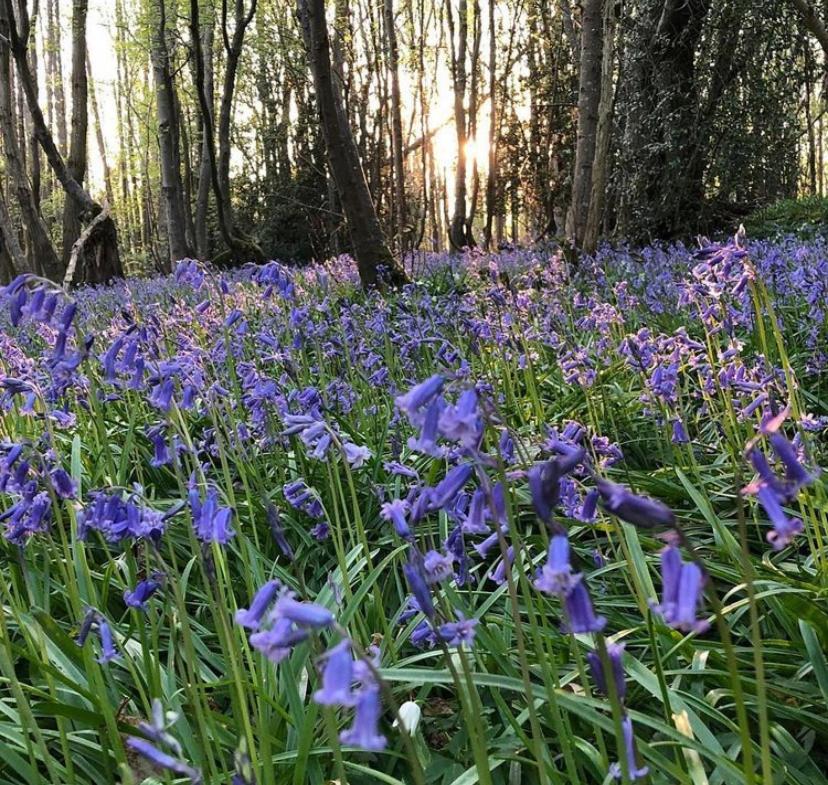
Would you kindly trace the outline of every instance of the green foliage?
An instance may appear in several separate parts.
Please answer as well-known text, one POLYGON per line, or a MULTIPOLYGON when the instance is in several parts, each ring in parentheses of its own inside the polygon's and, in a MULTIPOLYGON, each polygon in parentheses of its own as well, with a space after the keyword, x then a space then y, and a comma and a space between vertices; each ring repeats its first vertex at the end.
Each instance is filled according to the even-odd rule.
POLYGON ((760 239, 792 235, 807 239, 828 234, 828 198, 815 196, 796 199, 784 199, 753 212, 745 218, 744 223, 748 236, 760 239))

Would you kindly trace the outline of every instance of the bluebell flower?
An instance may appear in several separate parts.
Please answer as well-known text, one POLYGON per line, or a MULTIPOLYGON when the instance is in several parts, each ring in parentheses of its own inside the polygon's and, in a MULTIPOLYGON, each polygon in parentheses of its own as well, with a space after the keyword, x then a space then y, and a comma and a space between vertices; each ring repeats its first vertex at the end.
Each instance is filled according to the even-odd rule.
MULTIPOLYGON (((626 778, 633 782, 645 778, 649 772, 649 768, 645 766, 640 768, 637 763, 637 755, 631 718, 626 715, 622 719, 622 727, 623 741, 625 749, 626 767, 626 778)), ((623 779, 622 767, 620 763, 614 763, 611 767, 610 772, 615 779, 623 779)))
POLYGON ((478 447, 483 434, 483 420, 478 408, 478 398, 477 393, 473 388, 463 392, 458 399, 457 404, 445 406, 439 416, 439 429, 446 438, 458 442, 463 446, 469 449, 474 449, 478 447))
POLYGON ((433 550, 427 551, 422 560, 422 573, 427 584, 433 584, 441 582, 450 578, 453 574, 453 567, 454 557, 450 554, 443 554, 433 550))
POLYGON ((763 483, 756 492, 756 497, 764 509, 773 526, 773 530, 767 533, 767 540, 772 546, 774 550, 780 550, 787 546, 795 537, 803 531, 803 522, 799 519, 790 517, 784 512, 778 492, 769 485, 763 483))
POLYGON ((471 477, 473 472, 473 466, 468 463, 455 466, 449 470, 444 479, 429 491, 429 509, 433 511, 447 507, 454 500, 471 477))
POLYGON ((405 394, 395 398, 395 404, 399 410, 407 415, 413 424, 417 425, 417 420, 421 409, 431 402, 442 390, 444 383, 444 378, 439 375, 435 375, 413 387, 405 394))
POLYGON ((690 440, 683 422, 679 417, 672 420, 672 435, 671 439, 674 444, 682 444, 689 443, 690 440))
POLYGON ((560 499, 560 481, 562 476, 560 472, 558 463, 554 459, 535 465, 528 471, 529 488, 534 509, 540 519, 545 523, 550 523, 556 506, 560 499))
POLYGON ((275 613, 282 617, 286 618, 298 626, 320 629, 330 626, 334 621, 334 616, 327 608, 315 603, 297 601, 288 595, 284 594, 275 602, 275 613))
POLYGON ((441 398, 437 398, 428 406, 420 424, 420 433, 418 437, 410 437, 407 442, 409 449, 434 457, 441 457, 445 451, 436 443, 439 436, 439 419, 444 405, 441 398))
POLYGON ((625 487, 601 478, 597 478, 596 483, 606 510, 621 519, 631 524, 645 528, 660 527, 666 527, 671 528, 675 526, 675 517, 672 511, 664 504, 656 500, 634 494, 625 487))
POLYGON ((538 572, 534 584, 538 590, 548 594, 561 594, 570 590, 577 580, 577 576, 573 574, 570 559, 570 551, 568 537, 564 535, 555 535, 550 539, 547 562, 538 572))
POLYGON ((310 635, 309 630, 297 627, 289 619, 282 617, 277 617, 267 629, 258 630, 250 635, 249 641, 253 648, 259 651, 273 663, 277 664, 287 657, 296 645, 307 639, 310 635))
POLYGON ((563 601, 567 617, 566 630, 571 633, 583 633, 600 632, 605 626, 607 621, 605 617, 595 615, 589 593, 583 581, 583 575, 577 575, 574 583, 563 596, 563 601))
POLYGON ((800 463, 795 446, 779 432, 769 434, 769 439, 774 452, 785 467, 785 476, 789 498, 793 498, 800 489, 814 481, 814 476, 800 463))
POLYGON ((322 687, 313 694, 313 699, 317 704, 332 706, 352 706, 355 701, 355 696, 352 691, 353 673, 353 661, 350 640, 344 639, 325 654, 325 662, 322 677, 322 687))
POLYGON ((416 600, 420 610, 429 618, 433 618, 435 614, 435 610, 426 578, 424 576, 420 557, 419 562, 413 561, 403 565, 403 571, 410 589, 416 600))
POLYGON ((486 521, 490 514, 487 505, 486 493, 482 488, 478 488, 473 492, 469 506, 468 513, 462 523, 463 532, 467 534, 488 535, 491 530, 486 521))
POLYGON ((344 744, 370 751, 383 751, 388 741, 378 730, 378 726, 381 715, 381 705, 378 687, 372 685, 360 690, 357 699, 353 723, 351 727, 340 734, 340 740, 344 744))
POLYGON ((255 594, 249 609, 238 609, 235 616, 236 623, 251 630, 258 629, 264 615, 276 599, 282 588, 281 582, 274 579, 264 584, 255 594))
POLYGON ((471 648, 474 644, 476 628, 479 619, 465 619, 458 613, 459 619, 455 622, 447 622, 442 624, 437 628, 436 633, 440 640, 448 646, 456 647, 463 646, 471 648))
POLYGON ((139 582, 133 590, 126 589, 123 596, 125 603, 128 607, 134 608, 138 610, 146 610, 146 603, 155 592, 161 587, 161 583, 153 577, 139 582))
POLYGON ((64 469, 57 467, 50 472, 50 476, 51 482, 57 496, 63 499, 75 499, 77 494, 77 485, 68 473, 64 469))
POLYGON ((704 577, 700 567, 694 562, 683 562, 678 547, 669 544, 661 553, 662 599, 660 604, 653 604, 653 609, 662 615, 667 625, 685 632, 703 633, 709 626, 707 622, 696 617, 702 602, 704 583, 704 577))
POLYGON ((115 647, 111 628, 108 622, 103 616, 99 616, 98 621, 98 630, 101 646, 101 654, 98 659, 99 664, 105 664, 115 659, 119 656, 115 647))
MULTIPOLYGON (((618 699, 623 701, 626 694, 626 685, 623 664, 624 645, 611 643, 607 645, 607 655, 610 665, 616 693, 618 699)), ((599 653, 591 650, 587 655, 589 667, 598 692, 606 696, 609 695, 608 685, 603 663, 599 653)))
POLYGON ((399 499, 395 499, 390 502, 384 503, 381 508, 381 515, 383 519, 391 522, 397 535, 404 539, 411 540, 413 536, 411 529, 406 519, 410 506, 407 501, 399 499))
POLYGON ((232 508, 220 506, 218 491, 215 487, 209 487, 204 502, 196 489, 191 490, 189 497, 194 527, 197 538, 204 543, 217 543, 224 546, 236 535, 230 526, 233 513, 232 508))
POLYGON ((281 518, 277 509, 272 503, 268 502, 265 509, 266 515, 274 541, 281 551, 288 559, 292 561, 294 557, 294 552, 292 547, 286 537, 284 528, 281 522, 281 518))
POLYGON ((128 746, 155 766, 179 776, 188 778, 193 785, 199 785, 203 782, 200 772, 179 759, 165 752, 147 740, 132 736, 126 742, 128 746))
POLYGON ((351 442, 347 442, 342 445, 346 460, 352 468, 359 468, 363 466, 366 460, 372 457, 372 452, 366 446, 359 446, 351 442))

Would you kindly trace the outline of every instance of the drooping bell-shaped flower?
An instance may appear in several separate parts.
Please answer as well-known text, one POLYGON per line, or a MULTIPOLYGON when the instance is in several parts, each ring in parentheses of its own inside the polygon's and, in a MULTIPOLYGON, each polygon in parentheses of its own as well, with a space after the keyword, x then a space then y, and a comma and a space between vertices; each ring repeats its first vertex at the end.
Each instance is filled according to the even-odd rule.
POLYGON ((255 594, 249 609, 238 609, 235 616, 236 623, 248 629, 254 630, 258 629, 265 614, 276 599, 282 588, 281 582, 275 579, 265 583, 255 594))
POLYGON ((570 590, 578 578, 573 574, 570 559, 570 551, 568 537, 564 535, 555 535, 550 540, 547 561, 538 571, 534 584, 537 589, 547 594, 562 594, 570 590))
POLYGON ((668 625, 684 632, 704 632, 709 626, 707 621, 698 619, 697 615, 701 606, 705 581, 701 568, 694 562, 684 562, 677 547, 670 544, 661 553, 662 599, 660 604, 654 605, 653 609, 660 613, 668 625))
POLYGON ((353 723, 351 727, 340 734, 340 739, 343 744, 352 746, 371 751, 383 751, 388 741, 379 731, 378 727, 382 709, 380 701, 379 688, 373 684, 361 689, 358 695, 353 723))
MULTIPOLYGON (((636 749, 632 723, 631 719, 626 714, 621 721, 626 763, 626 779, 632 782, 642 779, 649 773, 649 768, 645 766, 640 768, 637 763, 637 753, 636 749)), ((612 765, 610 771, 612 775, 615 779, 623 779, 622 767, 620 761, 612 765)))
POLYGON ((313 699, 317 704, 331 706, 352 706, 355 701, 355 696, 351 689, 354 678, 353 671, 353 661, 350 640, 344 639, 325 654, 325 662, 322 674, 322 687, 314 693, 313 699))
POLYGON ((656 500, 634 494, 621 485, 599 478, 596 483, 606 510, 621 519, 629 523, 643 528, 664 527, 671 528, 675 526, 675 517, 672 511, 664 504, 656 500))
POLYGON ((601 632, 607 623, 606 617, 595 615, 589 593, 583 581, 583 575, 577 575, 574 585, 562 596, 567 619, 566 630, 572 634, 582 633, 601 632))
MULTIPOLYGON (((607 647, 607 655, 610 665, 612 677, 615 686, 616 694, 619 700, 623 700, 626 693, 626 685, 623 666, 623 657, 624 645, 609 643, 607 647)), ((598 692, 604 695, 609 695, 608 684, 603 662, 598 652, 592 651, 587 654, 590 671, 598 692)))

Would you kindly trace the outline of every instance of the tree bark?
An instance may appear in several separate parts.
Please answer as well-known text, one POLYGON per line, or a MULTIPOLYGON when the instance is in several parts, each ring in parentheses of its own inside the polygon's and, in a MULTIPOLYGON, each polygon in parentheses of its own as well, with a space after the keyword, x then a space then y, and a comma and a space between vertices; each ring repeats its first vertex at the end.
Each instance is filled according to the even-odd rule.
POLYGON ((457 143, 457 159, 455 172, 454 201, 449 233, 449 242, 452 248, 459 250, 468 245, 466 230, 466 208, 467 186, 466 182, 467 144, 467 135, 465 101, 467 77, 466 72, 466 62, 468 35, 468 13, 467 0, 460 0, 458 11, 458 37, 456 50, 454 41, 455 35, 455 26, 451 4, 454 0, 446 0, 446 9, 451 41, 451 69, 454 92, 454 114, 457 143))
POLYGON ((399 55, 393 4, 393 0, 384 0, 384 17, 388 51, 388 63, 391 80, 391 114, 395 209, 396 223, 396 243, 398 252, 404 252, 408 245, 408 221, 405 186, 405 176, 403 148, 404 144, 402 127, 400 83, 399 78, 399 55))
MULTIPOLYGON (((211 187, 210 140, 207 134, 207 126, 200 115, 200 128, 201 134, 199 171, 195 213, 195 236, 197 255, 203 261, 209 257, 209 244, 207 220, 211 187)), ((212 13, 204 25, 201 35, 203 82, 205 101, 211 112, 214 104, 214 78, 213 74, 214 22, 212 13)))
POLYGON ((257 261, 264 261, 264 254, 256 242, 238 232, 234 226, 229 191, 230 126, 236 74, 245 30, 255 14, 257 0, 251 0, 250 10, 245 14, 241 0, 236 1, 236 25, 231 42, 227 29, 227 0, 222 0, 222 31, 227 57, 219 117, 219 155, 216 154, 213 114, 206 92, 205 73, 201 40, 199 0, 190 0, 190 33, 196 71, 196 85, 203 126, 207 142, 210 167, 210 179, 216 203, 218 221, 222 237, 231 255, 238 261, 249 261, 251 257, 257 261))
POLYGON ((92 109, 95 126, 95 132, 98 149, 101 159, 106 197, 107 202, 110 206, 114 204, 114 195, 111 172, 107 158, 106 148, 98 103, 94 86, 94 78, 92 74, 91 62, 87 52, 87 74, 89 82, 89 96, 92 109))
MULTIPOLYGON (((88 108, 88 85, 86 69, 87 44, 86 37, 86 27, 88 8, 88 0, 73 0, 72 27, 72 72, 71 76, 72 102, 69 147, 67 162, 67 169, 72 178, 82 187, 86 174, 87 160, 88 108)), ((80 235, 82 207, 76 200, 68 199, 64 203, 63 218, 63 250, 62 255, 63 267, 67 266, 75 243, 80 235)))
POLYGON ((23 264, 18 256, 19 243, 16 233, 4 227, 4 237, 7 251, 19 272, 35 271, 55 281, 60 280, 63 269, 49 237, 47 229, 40 214, 23 162, 15 126, 11 95, 11 75, 9 47, 7 43, 10 38, 10 20, 4 5, 0 10, 0 120, 7 171, 14 186, 23 224, 27 229, 30 247, 27 261, 23 264))
POLYGON ((186 224, 181 169, 180 136, 176 106, 175 88, 167 43, 167 20, 165 0, 153 0, 154 15, 152 36, 151 55, 155 85, 160 155, 161 181, 167 229, 169 270, 176 261, 193 256, 187 240, 186 224))
POLYGON ((406 282, 407 276, 392 254, 381 228, 342 102, 333 80, 329 39, 325 14, 324 0, 298 0, 297 11, 313 78, 321 125, 326 145, 330 169, 337 187, 348 224, 353 248, 362 284, 365 288, 379 286, 385 282, 399 284, 406 282))
POLYGON ((596 250, 605 204, 605 193, 609 177, 609 172, 614 100, 613 77, 616 17, 615 10, 615 0, 604 0, 603 25, 603 48, 601 68, 601 81, 595 151, 592 172, 591 192, 586 223, 584 231, 583 250, 591 255, 596 250))
POLYGON ((574 246, 580 248, 583 243, 592 186, 592 174, 595 155, 601 85, 602 25, 602 0, 583 0, 582 13, 577 133, 574 173, 568 232, 570 240, 574 246))
MULTIPOLYGON (((2 0, 9 20, 9 43, 17 68, 18 78, 27 102, 33 125, 33 131, 54 173, 67 195, 67 202, 71 201, 76 205, 81 216, 90 220, 103 209, 89 194, 73 175, 60 154, 38 103, 34 77, 29 67, 26 44, 29 32, 25 24, 18 31, 13 0, 2 0)), ((79 280, 89 283, 101 283, 123 274, 118 248, 117 231, 112 218, 108 217, 96 225, 96 230, 88 237, 85 258, 81 265, 79 280)), ((85 77, 85 58, 80 62, 85 77)))

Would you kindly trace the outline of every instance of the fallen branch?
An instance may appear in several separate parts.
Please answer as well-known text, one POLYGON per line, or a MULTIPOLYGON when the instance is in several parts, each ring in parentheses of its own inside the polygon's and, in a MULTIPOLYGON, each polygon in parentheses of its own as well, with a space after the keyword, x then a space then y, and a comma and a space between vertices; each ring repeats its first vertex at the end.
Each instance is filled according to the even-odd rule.
POLYGON ((72 283, 78 260, 85 246, 100 225, 110 218, 110 207, 106 203, 101 210, 83 230, 73 245, 72 248, 69 262, 63 282, 64 289, 68 289, 72 283))

